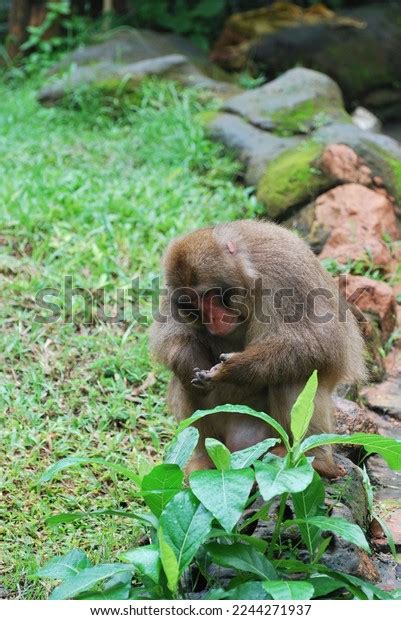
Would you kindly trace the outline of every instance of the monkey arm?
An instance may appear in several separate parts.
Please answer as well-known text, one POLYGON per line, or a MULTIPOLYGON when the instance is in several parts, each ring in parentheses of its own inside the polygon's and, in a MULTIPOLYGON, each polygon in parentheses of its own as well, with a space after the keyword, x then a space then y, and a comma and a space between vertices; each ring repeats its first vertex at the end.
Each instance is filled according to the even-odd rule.
POLYGON ((200 339, 197 333, 190 329, 185 325, 176 324, 169 321, 164 324, 155 324, 151 330, 150 343, 151 350, 154 357, 165 365, 176 374, 184 386, 190 387, 195 368, 210 368, 214 363, 213 356, 207 344, 200 339))
POLYGON ((324 364, 322 364, 322 353, 312 348, 307 349, 299 343, 291 342, 290 338, 285 340, 269 338, 269 340, 253 344, 242 352, 221 355, 221 362, 213 367, 208 371, 198 371, 192 383, 200 388, 218 382, 223 382, 258 387, 262 387, 267 384, 279 384, 289 381, 304 380, 316 369, 320 370, 324 364))

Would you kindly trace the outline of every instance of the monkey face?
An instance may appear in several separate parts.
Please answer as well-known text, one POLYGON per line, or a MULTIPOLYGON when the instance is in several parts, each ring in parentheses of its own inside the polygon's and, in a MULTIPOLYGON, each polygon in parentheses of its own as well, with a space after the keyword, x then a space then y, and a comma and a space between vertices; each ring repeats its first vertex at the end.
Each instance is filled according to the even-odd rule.
POLYGON ((243 321, 240 309, 232 307, 230 289, 225 290, 221 287, 215 287, 201 291, 188 287, 173 290, 171 295, 172 307, 172 314, 175 318, 179 318, 179 322, 187 322, 194 325, 194 327, 205 329, 209 334, 221 337, 227 336, 233 332, 243 321))

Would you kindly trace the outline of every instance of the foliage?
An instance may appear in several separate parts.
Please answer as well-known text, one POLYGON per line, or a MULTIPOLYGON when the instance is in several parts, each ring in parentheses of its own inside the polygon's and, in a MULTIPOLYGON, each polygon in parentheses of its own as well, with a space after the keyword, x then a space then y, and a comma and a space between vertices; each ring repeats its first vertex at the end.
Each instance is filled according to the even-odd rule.
MULTIPOLYGON (((40 502, 32 485, 34 473, 54 462, 75 454, 92 458, 112 454, 115 461, 145 475, 173 432, 173 421, 165 414, 166 371, 157 369, 157 383, 145 384, 153 369, 148 354, 146 326, 152 315, 151 282, 159 274, 161 254, 172 237, 198 227, 206 226, 243 217, 254 217, 261 210, 251 193, 236 182, 238 164, 205 135, 202 116, 216 105, 199 99, 197 91, 177 89, 174 83, 150 80, 140 87, 137 105, 115 120, 95 101, 74 109, 43 108, 36 102, 37 77, 24 82, 0 83, 0 195, 2 227, 0 238, 0 323, 0 423, 0 464, 3 499, 0 503, 0 521, 7 524, 2 534, 2 584, 11 596, 36 599, 46 597, 48 583, 33 582, 29 577, 46 558, 79 546, 98 564, 127 547, 127 518, 117 519, 108 509, 138 511, 139 505, 131 480, 98 464, 77 468, 67 487, 60 481, 41 489, 40 502), (94 304, 85 324, 82 299, 74 296, 70 323, 61 318, 50 325, 36 322, 35 294, 46 286, 60 291, 50 299, 64 308, 63 281, 67 274, 73 275, 73 284, 89 290, 94 304), (50 512, 78 514, 95 508, 99 511, 90 522, 77 521, 77 526, 53 523, 45 535, 40 525, 50 512), (101 320, 98 311, 103 298, 106 314, 116 316, 116 290, 125 290, 128 309, 125 319, 101 320), (139 301, 143 322, 132 317, 130 284, 138 276, 141 288, 139 301)), ((132 545, 141 534, 141 521, 135 521, 130 533, 132 545)))
POLYGON ((140 3, 131 0, 133 5, 138 25, 143 26, 161 28, 184 35, 188 35, 195 43, 204 48, 208 47, 212 34, 217 32, 218 27, 222 25, 224 15, 229 5, 229 0, 198 0, 194 1, 188 0, 148 0, 140 3))
MULTIPOLYGON (((317 375, 315 371, 294 405, 291 414, 291 440, 283 428, 267 414, 232 405, 197 412, 181 424, 168 454, 169 463, 158 465, 134 485, 150 509, 147 533, 150 542, 120 554, 121 563, 110 563, 93 566, 80 550, 73 550, 63 558, 54 558, 38 571, 38 577, 62 580, 50 595, 52 599, 90 598, 147 599, 191 598, 191 593, 186 586, 189 568, 192 576, 200 573, 207 581, 208 598, 254 598, 248 588, 259 588, 256 598, 275 599, 310 599, 333 595, 340 598, 365 598, 388 599, 392 596, 368 583, 325 566, 321 561, 328 544, 327 534, 336 535, 370 553, 369 545, 360 526, 331 516, 324 507, 324 486, 306 454, 313 447, 344 441, 363 445, 368 452, 375 450, 395 469, 401 470, 401 442, 380 436, 356 434, 347 437, 328 435, 305 438, 312 415, 317 385, 317 375), (191 425, 200 419, 223 411, 235 415, 236 411, 262 419, 277 430, 288 451, 284 458, 267 452, 270 446, 265 441, 261 451, 256 447, 251 458, 248 449, 232 455, 222 443, 213 439, 206 440, 206 448, 217 469, 192 472, 186 485, 182 468, 191 456, 186 444, 194 448, 198 432, 191 425), (247 527, 262 517, 266 519, 277 499, 279 507, 271 540, 265 541, 247 535, 247 527), (231 569, 234 576, 226 588, 215 572, 210 573, 206 568, 212 563, 231 569), (246 508, 251 508, 261 495, 264 502, 254 515, 244 522, 240 518, 246 508), (292 546, 285 541, 284 532, 288 527, 299 531, 299 544, 292 546), (291 495, 293 502, 293 518, 284 519, 287 500, 291 495), (302 549, 307 549, 308 561, 300 560, 302 549), (303 574, 302 579, 294 581, 291 576, 298 572, 303 574), (257 492, 253 489, 255 480, 259 486, 257 492)), ((42 475, 39 484, 47 483, 64 468, 65 462, 62 467, 52 466, 42 475)), ((135 482, 136 472, 120 471, 135 482)), ((92 516, 89 512, 81 515, 82 519, 92 516)), ((126 514, 136 521, 139 516, 126 514)))

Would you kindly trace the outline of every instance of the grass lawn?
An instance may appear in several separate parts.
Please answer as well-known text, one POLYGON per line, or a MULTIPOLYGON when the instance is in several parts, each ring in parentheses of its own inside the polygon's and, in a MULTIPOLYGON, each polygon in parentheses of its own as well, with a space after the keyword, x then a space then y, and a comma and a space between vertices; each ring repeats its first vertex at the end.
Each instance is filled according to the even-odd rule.
MULTIPOLYGON (((100 456, 132 466, 146 467, 146 460, 160 460, 162 447, 173 431, 174 423, 165 411, 167 372, 153 366, 147 351, 147 326, 131 320, 110 324, 89 320, 80 299, 74 301, 74 320, 46 324, 36 321, 35 294, 46 286, 59 289, 61 301, 64 276, 73 276, 73 284, 95 292, 103 288, 111 308, 117 287, 128 287, 136 276, 145 288, 159 272, 159 259, 168 241, 178 234, 209 223, 253 216, 260 210, 248 191, 235 183, 237 165, 204 135, 202 113, 214 108, 214 102, 201 102, 194 91, 177 91, 172 83, 149 82, 143 85, 139 106, 117 120, 107 115, 95 99, 78 110, 41 108, 35 100, 36 81, 12 86, 0 83, 0 316, 1 320, 0 371, 0 581, 10 597, 41 598, 48 594, 43 584, 32 577, 38 564, 77 545, 88 552, 93 561, 115 560, 118 551, 132 546, 138 533, 130 521, 108 516, 100 520, 47 528, 45 518, 61 511, 135 507, 135 487, 98 467, 69 470, 39 489, 35 483, 45 467, 68 455, 100 456), (154 371, 158 380, 138 397, 132 393, 154 371)), ((150 318, 150 303, 145 299, 140 302, 146 315, 150 318)))

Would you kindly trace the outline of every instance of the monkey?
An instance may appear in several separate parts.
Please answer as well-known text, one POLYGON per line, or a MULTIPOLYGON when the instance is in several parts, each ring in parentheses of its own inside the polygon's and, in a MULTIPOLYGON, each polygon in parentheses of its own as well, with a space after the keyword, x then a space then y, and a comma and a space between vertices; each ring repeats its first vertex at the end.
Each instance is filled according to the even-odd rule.
MULTIPOLYGON (((180 420, 190 417, 196 410, 213 408, 223 404, 246 405, 273 417, 290 433, 290 409, 315 368, 318 373, 318 387, 308 434, 331 433, 333 423, 333 408, 331 396, 338 383, 364 380, 363 342, 357 323, 334 281, 304 241, 278 224, 260 220, 241 220, 200 229, 173 240, 168 246, 163 260, 166 291, 160 312, 151 329, 150 348, 154 358, 173 371, 167 394, 168 409, 180 420)), ((213 437, 223 442, 231 452, 243 449, 275 435, 274 430, 261 420, 239 413, 216 413, 196 422, 200 435, 198 445, 187 467, 187 472, 214 467, 203 445, 206 437, 213 437)), ((331 448, 316 448, 313 465, 318 472, 330 479, 343 473, 334 460, 331 448)))

